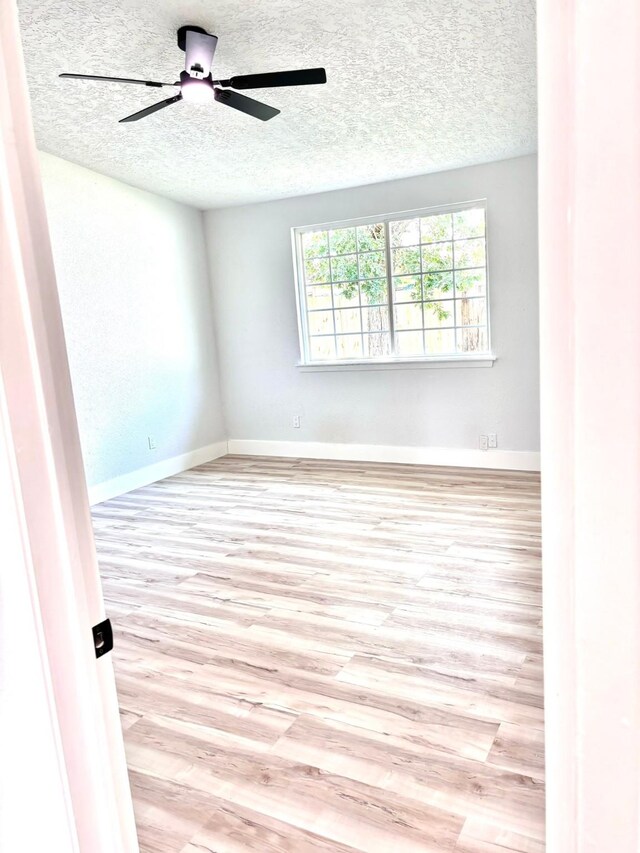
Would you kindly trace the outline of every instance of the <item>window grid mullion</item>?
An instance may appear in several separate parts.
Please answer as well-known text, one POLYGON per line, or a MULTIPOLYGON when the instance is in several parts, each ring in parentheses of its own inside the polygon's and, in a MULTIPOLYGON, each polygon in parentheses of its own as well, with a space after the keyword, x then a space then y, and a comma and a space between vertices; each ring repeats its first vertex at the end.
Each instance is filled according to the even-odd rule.
POLYGON ((394 357, 397 353, 393 294, 390 237, 389 221, 387 219, 384 223, 385 253, 387 286, 387 298, 389 314, 389 324, 390 346, 391 353, 394 357))
MULTIPOLYGON (((333 330, 333 338, 334 342, 335 358, 338 359, 338 349, 336 333, 336 312, 334 296, 333 274, 332 267, 332 257, 330 253, 328 257, 329 263, 329 275, 331 291, 331 311, 333 330)), ((329 243, 329 232, 327 232, 327 241, 329 254, 331 250, 329 243)))
POLYGON ((426 354, 425 313, 425 302, 424 279, 422 240, 422 217, 418 221, 418 231, 420 243, 418 247, 420 266, 420 284, 422 328, 422 347, 423 355, 426 354))
POLYGON ((462 333, 462 324, 460 315, 461 303, 458 298, 457 287, 457 272, 454 268, 453 275, 454 299, 454 320, 455 324, 454 329, 454 341, 455 351, 458 352, 459 339, 460 337, 460 344, 462 339, 459 333, 459 328, 462 333))
POLYGON ((357 248, 356 256, 357 264, 358 286, 359 302, 360 324, 361 329, 360 332, 362 351, 362 357, 364 358, 365 349, 364 346, 364 325, 363 302, 363 294, 360 264, 360 257, 361 253, 358 241, 358 235, 356 229, 356 250, 357 248))
MULTIPOLYGON (((309 326, 309 318, 307 308, 307 295, 306 290, 308 286, 306 267, 304 256, 304 250, 301 236, 300 234, 299 247, 299 251, 302 267, 303 290, 305 311, 304 328, 303 334, 305 335, 305 351, 309 360, 311 359, 311 334, 309 326)), ((328 233, 327 235, 327 258, 328 256, 328 233)))
MULTIPOLYGON (((364 335, 364 319, 362 307, 362 287, 360 279, 358 283, 359 313, 360 313, 360 334, 362 358, 365 358, 364 335)), ((358 274, 359 272, 359 260, 358 262, 358 274)))
MULTIPOLYGON (((362 333, 359 332, 341 332, 338 336, 352 336, 350 337, 358 336, 362 333)), ((321 333, 312 337, 317 338, 322 337, 327 338, 334 337, 334 333, 321 333)))
POLYGON ((454 253, 455 249, 453 241, 454 236, 455 224, 453 220, 453 214, 451 214, 452 220, 452 270, 453 303, 454 317, 454 351, 458 353, 458 314, 457 291, 456 258, 454 253))

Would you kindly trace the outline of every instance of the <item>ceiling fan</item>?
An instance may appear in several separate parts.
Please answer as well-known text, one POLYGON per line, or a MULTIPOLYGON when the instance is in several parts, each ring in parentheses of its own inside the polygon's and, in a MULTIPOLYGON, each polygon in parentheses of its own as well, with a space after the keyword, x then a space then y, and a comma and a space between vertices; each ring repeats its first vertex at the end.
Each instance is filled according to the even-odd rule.
POLYGON ((212 80, 211 67, 218 40, 216 36, 208 33, 199 26, 187 25, 179 28, 177 32, 178 47, 186 53, 185 70, 180 73, 180 80, 175 83, 167 83, 126 78, 68 73, 62 73, 59 77, 145 85, 149 87, 179 87, 180 93, 149 106, 120 120, 121 123, 136 121, 181 100, 199 103, 219 102, 266 122, 279 114, 280 110, 232 90, 317 84, 327 83, 325 68, 317 68, 235 76, 228 79, 212 80))

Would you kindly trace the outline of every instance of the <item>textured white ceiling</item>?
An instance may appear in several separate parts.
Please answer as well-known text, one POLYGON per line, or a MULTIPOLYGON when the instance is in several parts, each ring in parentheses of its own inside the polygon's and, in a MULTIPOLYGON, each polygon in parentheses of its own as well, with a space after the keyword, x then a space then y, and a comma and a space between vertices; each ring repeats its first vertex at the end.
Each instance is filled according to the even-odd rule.
POLYGON ((530 153, 536 148, 535 0, 176 0, 19 0, 25 56, 39 148, 137 186, 205 209, 352 186, 530 153), (323 65, 327 70, 327 85, 245 92, 282 110, 282 114, 266 124, 222 105, 198 106, 181 102, 136 123, 118 125, 118 119, 172 94, 174 90, 57 79, 62 71, 173 81, 184 66, 184 54, 176 47, 175 30, 184 23, 198 24, 219 37, 213 77, 323 65))

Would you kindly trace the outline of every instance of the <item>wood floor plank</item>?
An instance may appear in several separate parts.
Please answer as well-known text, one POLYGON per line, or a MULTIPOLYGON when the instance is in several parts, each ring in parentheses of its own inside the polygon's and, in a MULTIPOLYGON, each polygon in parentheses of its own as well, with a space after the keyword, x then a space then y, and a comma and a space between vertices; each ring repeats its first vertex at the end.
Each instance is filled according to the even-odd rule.
POLYGON ((539 475, 530 473, 367 463, 228 456, 94 507, 93 516, 107 609, 115 628, 114 662, 142 853, 277 853, 541 853, 544 849, 544 750, 542 672, 539 475))
POLYGON ((317 835, 237 804, 219 799, 211 803, 215 808, 216 816, 194 836, 181 853, 242 853, 249 850, 259 853, 354 853, 355 849, 317 835))
POLYGON ((453 849, 461 831, 464 820, 444 810, 400 795, 394 797, 393 808, 389 808, 387 792, 379 787, 323 770, 298 759, 287 760, 272 752, 257 752, 248 739, 245 746, 224 744, 208 730, 175 731, 170 719, 144 718, 128 730, 128 760, 136 770, 152 765, 154 775, 173 779, 201 792, 209 792, 247 808, 252 808, 308 832, 315 832, 339 844, 372 850, 375 843, 402 853, 418 853, 453 849), (158 755, 158 745, 162 745, 162 754, 158 755))
POLYGON ((459 756, 452 752, 423 747, 419 753, 406 747, 402 738, 375 736, 352 727, 302 716, 289 728, 272 749, 273 753, 307 762, 327 772, 339 773, 347 777, 435 807, 445 803, 448 811, 463 818, 472 815, 488 819, 506 829, 526 829, 528 835, 535 837, 540 831, 544 801, 541 784, 523 774, 500 770, 488 764, 459 756))
POLYGON ((474 818, 469 818, 466 822, 455 849, 455 853, 544 853, 544 839, 537 839, 507 830, 503 827, 474 818))

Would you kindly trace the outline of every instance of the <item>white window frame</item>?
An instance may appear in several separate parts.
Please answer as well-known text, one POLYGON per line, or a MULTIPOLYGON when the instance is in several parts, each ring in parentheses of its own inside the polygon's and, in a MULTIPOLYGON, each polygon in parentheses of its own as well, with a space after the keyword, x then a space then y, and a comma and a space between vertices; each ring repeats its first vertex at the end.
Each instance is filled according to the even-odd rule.
POLYGON ((470 201, 422 208, 379 215, 348 219, 295 227, 291 229, 295 287, 300 350, 301 356, 297 366, 304 371, 319 371, 388 369, 430 367, 491 367, 496 358, 492 348, 491 334, 489 266, 488 248, 489 244, 489 231, 486 198, 470 201), (302 243, 302 235, 309 232, 354 227, 375 223, 383 223, 385 228, 385 244, 390 332, 392 343, 394 338, 394 308, 389 229, 390 223, 401 220, 461 211, 481 207, 485 210, 486 283, 487 351, 482 353, 461 353, 432 356, 405 356, 391 355, 378 358, 338 359, 327 361, 312 361, 309 355, 309 336, 302 243))

